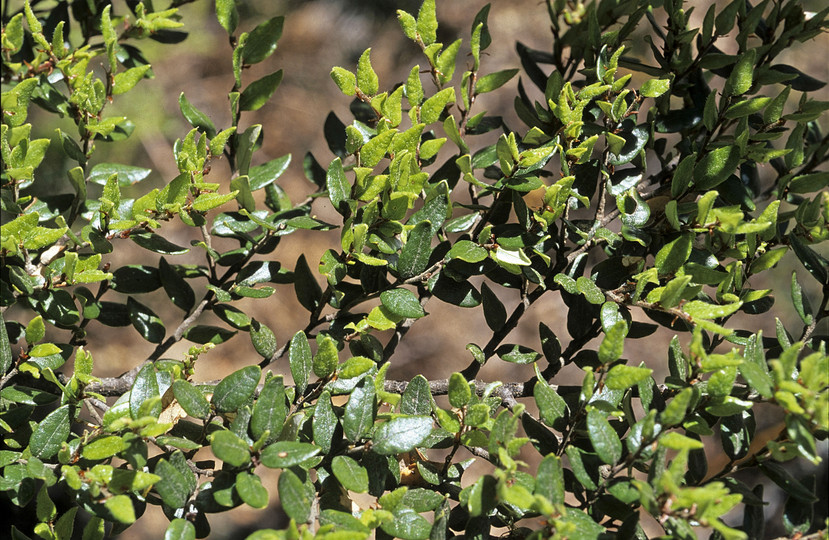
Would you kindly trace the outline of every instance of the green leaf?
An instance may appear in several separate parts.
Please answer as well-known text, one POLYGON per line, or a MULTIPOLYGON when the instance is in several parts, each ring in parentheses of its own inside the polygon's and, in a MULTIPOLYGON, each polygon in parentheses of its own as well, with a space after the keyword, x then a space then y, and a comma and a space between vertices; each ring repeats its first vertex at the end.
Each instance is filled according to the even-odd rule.
MULTIPOLYGON (((255 111, 262 107, 270 98, 281 83, 283 76, 283 70, 280 70, 261 78, 248 85, 242 92, 239 101, 239 110, 246 111, 255 111)), ((249 39, 246 45, 251 44, 249 39)))
POLYGON ((334 66, 329 74, 342 93, 348 96, 352 96, 355 95, 357 86, 357 80, 355 74, 343 68, 334 66))
POLYGON ((397 132, 395 129, 389 129, 373 137, 364 145, 360 151, 360 162, 363 167, 375 167, 385 155, 388 148, 397 132))
POLYGON ((93 167, 89 174, 89 181, 102 186, 106 185, 107 181, 113 174, 117 174, 119 187, 127 187, 147 178, 153 170, 140 167, 111 163, 99 163, 93 167))
POLYGON ((622 453, 622 445, 618 435, 606 418, 606 413, 592 408, 588 413, 587 418, 587 424, 588 434, 594 449, 601 460, 608 464, 615 464, 621 459, 622 453))
POLYGON ((379 80, 377 75, 373 69, 371 64, 370 55, 371 48, 367 48, 363 53, 358 60, 358 65, 356 77, 358 90, 369 96, 375 95, 379 89, 379 80))
POLYGON ((252 191, 255 191, 271 185, 276 180, 286 171, 291 161, 291 154, 287 154, 278 158, 271 160, 264 164, 253 167, 248 172, 250 187, 252 191))
POLYGON ((261 453, 260 459, 262 464, 270 468, 287 468, 301 463, 315 456, 321 451, 320 447, 308 443, 292 441, 280 441, 267 446, 261 453))
MULTIPOLYGON (((137 374, 130 391, 129 398, 129 404, 130 414, 133 419, 138 419, 140 416, 140 411, 144 403, 155 398, 160 398, 159 388, 155 368, 152 363, 146 363, 137 374)), ((150 412, 152 416, 158 417, 161 411, 161 404, 160 401, 153 406, 150 412)))
POLYGON ((55 455, 61 448, 62 443, 66 441, 70 434, 70 405, 66 404, 56 409, 39 422, 33 432, 29 441, 29 449, 32 455, 38 458, 44 459, 48 459, 55 455))
POLYGON ((447 106, 455 101, 455 92, 453 87, 449 87, 438 92, 431 97, 425 100, 421 106, 421 121, 425 124, 430 124, 438 121, 441 114, 447 106))
POLYGON ((189 328, 183 334, 183 338, 198 344, 212 343, 217 345, 227 341, 233 337, 237 332, 231 331, 224 328, 207 325, 197 325, 189 328))
POLYGON ((400 256, 397 265, 397 271, 401 278, 406 279, 412 278, 422 273, 427 268, 430 255, 431 255, 431 224, 428 220, 419 222, 408 234, 407 242, 401 250, 400 256))
POLYGON ((337 344, 331 337, 327 335, 323 337, 318 337, 318 343, 317 352, 312 361, 312 369, 315 375, 321 378, 325 378, 329 376, 335 371, 339 360, 337 344))
POLYGON ((481 77, 476 81, 475 92, 479 94, 490 92, 499 88, 505 84, 510 80, 518 73, 519 69, 507 69, 488 74, 481 77))
POLYGON ((462 408, 470 401, 472 394, 469 384, 464 376, 460 372, 455 372, 449 377, 448 392, 449 401, 451 405, 456 408, 462 408))
POLYGON ((648 368, 629 366, 623 364, 619 364, 612 367, 608 372, 605 381, 605 385, 612 390, 625 390, 646 380, 651 376, 653 370, 648 368))
POLYGON ((598 351, 599 361, 603 364, 608 364, 613 362, 620 358, 623 352, 624 345, 624 341, 628 331, 628 327, 626 321, 622 320, 615 323, 611 328, 607 330, 598 351))
POLYGON ((345 489, 359 493, 364 493, 368 491, 369 485, 368 473, 366 469, 360 465, 353 459, 346 456, 338 455, 333 458, 331 466, 333 474, 345 489))
POLYGON ((310 346, 307 337, 303 331, 299 331, 292 337, 289 347, 289 361, 291 373, 295 384, 298 395, 303 395, 308 383, 312 369, 312 358, 310 346))
POLYGON ((239 192, 237 189, 227 194, 215 193, 202 193, 192 202, 192 209, 198 212, 205 212, 223 205, 235 198, 239 192))
POLYGON ((236 490, 240 497, 245 503, 254 508, 262 509, 267 507, 269 501, 268 490, 262 485, 260 477, 246 471, 240 471, 236 477, 236 490))
POLYGON ((515 344, 505 344, 498 347, 495 352, 497 353, 502 360, 516 364, 529 364, 539 359, 541 355, 534 350, 524 346, 515 344))
POLYGON ((108 512, 111 519, 123 524, 132 524, 136 519, 135 510, 133 506, 132 499, 126 495, 116 495, 105 500, 104 506, 108 512))
MULTIPOLYGON (((194 524, 185 519, 177 518, 171 521, 165 532, 163 540, 196 540, 196 530, 194 524)), ((229 0, 230 5, 234 4, 233 0, 229 0)), ((217 5, 223 1, 221 0, 217 0, 217 5)))
POLYGON ((383 291, 380 297, 383 306, 395 315, 405 318, 419 318, 425 316, 426 314, 422 307, 418 298, 412 291, 402 288, 397 288, 383 291))
POLYGON ((246 464, 250 461, 250 449, 248 444, 231 431, 227 430, 219 430, 212 433, 210 437, 211 448, 215 456, 226 464, 236 468, 246 464))
POLYGON ((162 478, 154 487, 166 505, 175 508, 182 508, 186 503, 196 485, 196 480, 194 474, 190 471, 183 471, 178 468, 175 463, 185 460, 180 451, 176 451, 170 458, 170 461, 163 458, 158 461, 155 468, 154 473, 162 478))
POLYGON ((543 496, 551 503, 555 505, 563 505, 566 493, 564 484, 563 469, 561 458, 553 454, 544 457, 538 465, 535 493, 543 496))
POLYGON ((266 432, 270 433, 272 438, 276 438, 281 431, 288 412, 284 384, 282 375, 268 376, 254 405, 250 422, 251 433, 256 440, 260 439, 266 432))
POLYGON ((252 318, 250 326, 250 335, 252 343, 256 352, 266 359, 270 359, 277 351, 277 343, 276 338, 272 330, 266 325, 252 318))
POLYGON ((655 258, 655 265, 660 274, 674 274, 688 259, 692 251, 694 234, 683 234, 667 244, 660 249, 655 258))
POLYGON ((84 446, 81 454, 84 458, 92 460, 102 460, 114 456, 126 448, 127 444, 122 437, 114 435, 110 435, 97 438, 84 446))
POLYGON ((182 92, 179 97, 178 103, 182 114, 189 124, 203 132, 210 138, 214 137, 216 133, 216 129, 214 124, 210 118, 190 103, 182 92))
POLYGON ((376 430, 372 439, 373 444, 372 450, 381 455, 391 455, 410 451, 426 440, 432 429, 432 419, 428 416, 398 416, 383 424, 376 430))
POLYGON ((401 397, 399 404, 399 411, 404 414, 409 415, 429 415, 432 409, 431 403, 432 397, 430 387, 428 381, 421 375, 417 375, 408 384, 401 397))
POLYGON ((736 146, 724 146, 707 153, 694 167, 694 185, 698 191, 709 190, 717 186, 726 180, 730 175, 734 173, 740 162, 740 149, 736 146))
POLYGON ((745 94, 751 87, 755 68, 755 64, 757 49, 751 49, 742 54, 732 69, 723 89, 723 97, 745 94))
POLYGON ((721 305, 711 304, 698 300, 694 300, 683 304, 682 310, 695 319, 711 319, 725 317, 737 311, 743 304, 743 302, 737 302, 721 305))
POLYGON ((257 366, 247 366, 232 373, 217 384, 213 394, 212 402, 217 411, 222 412, 234 412, 247 402, 254 393, 259 381, 261 374, 261 369, 257 366))
POLYGON ((327 390, 322 393, 317 401, 315 409, 312 427, 314 442, 321 447, 323 452, 329 453, 332 445, 333 437, 338 423, 338 419, 333 409, 330 393, 327 390))
POLYGON ((439 80, 441 84, 445 84, 451 80, 454 73, 457 54, 463 40, 458 39, 444 49, 438 56, 435 65, 439 80))
POLYGON ((278 487, 279 498, 283 509, 290 518, 300 523, 307 522, 311 514, 312 498, 301 479, 292 470, 288 469, 279 474, 278 487))
POLYGON ((238 10, 237 10, 235 0, 215 0, 215 6, 217 18, 220 25, 224 28, 228 35, 232 35, 237 27, 239 20, 238 10))
POLYGON ((12 355, 11 346, 3 315, 4 314, 0 313, 0 373, 4 374, 8 372, 14 360, 12 355))
POLYGON ((604 294, 594 281, 588 277, 584 276, 579 276, 576 281, 576 288, 590 303, 598 305, 603 304, 606 299, 604 294))
POLYGON ((616 166, 628 163, 635 158, 648 142, 650 134, 650 128, 646 125, 637 125, 629 131, 623 131, 619 134, 626 140, 619 153, 613 153, 613 157, 609 158, 608 162, 612 165, 616 166))
POLYGON ((202 419, 206 419, 210 412, 210 405, 203 393, 186 380, 175 380, 172 386, 173 393, 177 401, 188 415, 202 419))
POLYGON ((640 88, 640 93, 643 97, 654 98, 663 94, 669 90, 671 82, 669 79, 650 79, 645 81, 640 88))
POLYGON ((402 507, 394 510, 392 519, 384 522, 380 525, 383 531, 395 538, 399 538, 403 540, 421 540, 429 538, 429 536, 432 526, 427 520, 410 508, 402 507))
POLYGON ((567 405, 563 398, 549 385, 545 381, 539 380, 534 387, 533 395, 539 410, 541 418, 548 426, 553 427, 556 422, 567 414, 567 405))
POLYGON ((344 434, 348 440, 356 442, 360 440, 374 422, 375 408, 375 387, 372 380, 368 378, 363 378, 357 385, 352 392, 346 405, 344 414, 342 420, 344 434))
POLYGON ((459 240, 453 245, 448 254, 449 259, 459 259, 466 262, 475 263, 485 260, 488 256, 488 251, 476 243, 469 240, 459 240))
POLYGON ((430 45, 435 42, 438 23, 436 16, 435 0, 424 0, 418 13, 416 28, 417 28, 417 34, 424 45, 430 45))
POLYGON ((242 52, 242 59, 245 64, 253 64, 258 63, 264 60, 268 57, 276 50, 278 42, 282 35, 283 30, 284 16, 277 16, 259 24, 249 35, 244 45, 242 52))

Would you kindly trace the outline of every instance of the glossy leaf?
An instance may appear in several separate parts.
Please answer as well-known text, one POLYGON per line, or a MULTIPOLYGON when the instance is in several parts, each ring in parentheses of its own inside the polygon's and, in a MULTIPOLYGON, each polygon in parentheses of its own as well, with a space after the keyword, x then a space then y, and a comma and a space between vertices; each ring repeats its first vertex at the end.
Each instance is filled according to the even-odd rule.
POLYGON ((374 452, 383 455, 387 455, 410 451, 422 443, 431 432, 432 428, 432 418, 427 416, 398 416, 379 426, 372 437, 372 448, 374 452))
POLYGON ((367 470, 350 457, 339 455, 334 457, 331 464, 332 470, 337 479, 346 489, 359 493, 364 493, 368 491, 369 483, 367 470))
POLYGON ((426 315, 417 296, 408 289, 397 288, 384 291, 380 296, 382 304, 385 307, 392 313, 400 317, 409 318, 419 318, 426 315))
POLYGON ((360 382, 354 389, 351 394, 345 408, 345 412, 342 419, 342 423, 345 436, 351 441, 359 441, 374 422, 375 408, 375 388, 373 383, 370 379, 364 378, 360 382))
POLYGON ((307 387, 312 369, 312 358, 310 346, 307 337, 303 331, 299 331, 293 337, 290 342, 289 349, 289 361, 291 373, 297 389, 298 394, 302 395, 307 387))
POLYGON ((608 464, 615 464, 621 459, 622 453, 622 445, 618 435, 606 418, 605 413, 592 408, 587 415, 587 427, 589 437, 594 449, 601 460, 608 464))

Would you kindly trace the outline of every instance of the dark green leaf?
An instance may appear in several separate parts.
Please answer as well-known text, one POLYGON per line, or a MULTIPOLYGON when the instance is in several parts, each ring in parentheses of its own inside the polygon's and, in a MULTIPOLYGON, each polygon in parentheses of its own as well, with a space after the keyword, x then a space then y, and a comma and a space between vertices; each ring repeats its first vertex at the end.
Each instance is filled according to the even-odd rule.
POLYGON ((216 133, 216 129, 214 124, 210 118, 190 103, 182 92, 179 97, 178 103, 183 116, 193 127, 198 129, 205 133, 210 138, 214 137, 216 133))
POLYGON ((171 254, 175 255, 187 253, 189 249, 172 243, 160 235, 153 233, 130 234, 130 239, 135 243, 141 247, 148 250, 163 254, 171 254))
POLYGON ((201 392, 186 380, 177 380, 173 382, 172 388, 175 398, 188 415, 202 419, 206 419, 210 412, 210 404, 201 392))
POLYGON ((261 62, 269 56, 276 50, 278 42, 282 35, 284 19, 281 15, 270 19, 260 24, 250 33, 242 51, 242 59, 245 64, 253 64, 261 62))
POLYGON ((609 163, 616 166, 628 163, 633 160, 636 156, 644 147, 648 141, 649 137, 649 127, 645 124, 636 126, 629 131, 622 131, 620 134, 625 141, 622 147, 618 153, 614 153, 613 157, 609 158, 609 163))
POLYGON ((220 327, 205 325, 197 325, 187 329, 183 334, 183 338, 198 344, 212 343, 217 345, 227 341, 237 333, 220 327))
POLYGON ((344 216, 348 216, 350 212, 348 205, 351 193, 351 186, 348 182, 340 158, 336 158, 329 166, 326 176, 326 184, 328 191, 329 198, 333 206, 344 216))
POLYGON ((460 372, 455 372, 449 377, 448 394, 449 400, 451 405, 456 408, 462 408, 470 401, 472 394, 469 384, 464 376, 460 372))
POLYGON ((256 352, 266 359, 270 358, 277 352, 277 343, 276 338, 272 330, 266 325, 252 318, 250 328, 250 334, 252 343, 256 352))
POLYGON ((312 357, 309 343, 304 331, 299 331, 293 337, 290 342, 289 351, 289 361, 291 373, 299 396, 305 392, 312 369, 312 357))
POLYGON ((555 505, 560 505, 564 504, 565 492, 563 469, 561 458, 555 455, 548 455, 538 464, 537 478, 535 492, 544 497, 550 502, 555 505))
POLYGON ((736 169, 740 161, 740 152, 738 146, 724 146, 709 152, 694 166, 694 184, 697 190, 710 190, 725 181, 736 169))
POLYGON ((332 464, 332 471, 344 488, 359 493, 364 493, 368 491, 369 483, 367 470, 350 457, 340 455, 333 457, 332 464))
POLYGON ((567 407, 566 403, 553 388, 543 381, 537 381, 534 387, 534 397, 542 419, 548 426, 553 427, 558 420, 567 414, 567 407))
POLYGON ((424 518, 410 508, 401 507, 395 510, 392 519, 383 523, 381 526, 382 530, 393 537, 405 540, 422 540, 428 538, 431 530, 431 524, 424 518))
POLYGON ((167 295, 175 305, 188 314, 195 304, 195 294, 190 286, 171 265, 169 265, 164 257, 161 257, 159 261, 158 275, 167 295))
POLYGON ((409 279, 418 275, 426 270, 431 252, 431 223, 428 221, 422 221, 415 226, 408 234, 407 242, 401 250, 400 256, 397 265, 397 271, 401 278, 405 279, 409 279))
POLYGON ((38 458, 45 459, 51 458, 60 450, 62 443, 66 441, 70 433, 70 405, 66 404, 54 410, 41 421, 34 430, 29 441, 29 449, 32 455, 38 458))
POLYGON ((392 419, 379 427, 375 432, 372 440, 373 444, 372 448, 374 452, 383 455, 391 455, 412 450, 424 441, 432 431, 432 418, 428 416, 401 416, 392 419))
POLYGON ((328 391, 324 391, 320 396, 317 402, 312 425, 313 429, 314 442, 322 448, 323 452, 328 453, 331 448, 334 433, 338 423, 338 419, 333 409, 331 402, 331 397, 328 391))
POLYGON ((595 451, 601 460, 608 464, 614 464, 618 462, 622 455, 622 445, 618 435, 607 420, 604 412, 592 408, 588 413, 587 418, 587 424, 588 434, 595 451))
POLYGON ((375 387, 373 381, 368 378, 364 378, 360 382, 353 390, 346 405, 342 423, 345 436, 351 441, 359 441, 369 428, 374 423, 375 407, 375 387))
MULTIPOLYGON (((283 70, 279 70, 253 82, 244 89, 240 97, 239 104, 239 109, 243 111, 255 111, 262 107, 270 98, 281 83, 283 76, 283 70)), ((247 41, 246 46, 250 44, 250 40, 247 41)))
POLYGON ((244 471, 240 471, 236 477, 236 490, 243 501, 250 506, 254 508, 261 509, 267 507, 269 498, 267 489, 262 485, 261 480, 257 475, 244 471))
POLYGON ((281 432, 288 412, 284 386, 283 377, 280 375, 267 378, 253 408, 250 424, 251 435, 257 440, 263 436, 267 430, 273 439, 281 432))
POLYGON ((502 329, 507 319, 507 314, 506 309, 503 304, 494 292, 490 289, 486 283, 482 283, 481 288, 481 292, 484 314, 486 322, 490 329, 494 331, 498 331, 502 329))
POLYGON ((235 434, 228 430, 219 430, 212 433, 210 437, 212 451, 217 458, 229 465, 233 467, 239 467, 246 464, 250 461, 250 449, 247 443, 241 439, 235 434))
MULTIPOLYGON (((185 505, 194 487, 193 483, 195 479, 192 472, 188 471, 189 475, 186 474, 168 460, 162 458, 158 462, 153 472, 162 478, 154 487, 161 497, 165 504, 173 508, 180 508, 185 505)), ((181 453, 177 451, 178 456, 183 457, 181 453)), ((171 457, 171 461, 175 460, 171 457)))
POLYGON ((291 469, 282 471, 278 481, 278 490, 280 501, 284 510, 290 518, 300 523, 306 523, 311 515, 312 498, 306 489, 302 480, 291 469))
POLYGON ((268 446, 262 451, 260 456, 262 464, 270 468, 285 468, 300 464, 316 455, 321 451, 320 447, 307 443, 292 441, 279 441, 268 446))
POLYGON ((270 185, 286 171, 291 161, 291 155, 287 154, 279 158, 274 159, 262 165, 250 168, 248 173, 250 186, 252 192, 270 185))
POLYGON ((428 381, 421 375, 417 375, 408 384, 401 397, 399 404, 399 409, 401 413, 409 415, 426 415, 430 413, 432 409, 432 397, 428 381))
POLYGON ((230 374, 226 378, 219 382, 215 388, 212 400, 214 407, 220 412, 233 412, 246 403, 253 394, 259 381, 261 374, 261 369, 257 366, 247 366, 230 374))
POLYGON ((143 265, 127 265, 119 268, 114 271, 112 280, 109 282, 112 289, 125 294, 136 294, 150 292, 160 288, 162 285, 158 270, 155 267, 143 265))
POLYGON ((407 289, 401 288, 396 288, 382 292, 380 297, 383 306, 387 308, 392 313, 400 317, 409 318, 419 318, 425 316, 425 312, 422 307, 418 298, 414 293, 407 289))

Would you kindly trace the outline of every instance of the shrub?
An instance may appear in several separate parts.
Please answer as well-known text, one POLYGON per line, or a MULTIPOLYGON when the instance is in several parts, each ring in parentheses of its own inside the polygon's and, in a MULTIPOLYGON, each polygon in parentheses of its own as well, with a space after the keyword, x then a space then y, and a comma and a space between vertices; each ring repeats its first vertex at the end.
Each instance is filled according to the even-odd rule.
POLYGON ((437 43, 435 0, 425 0, 417 15, 398 11, 401 30, 425 55, 400 85, 378 80, 367 49, 355 66, 333 67, 331 78, 351 102, 355 119, 347 125, 331 116, 324 133, 335 157, 324 168, 309 152, 303 161, 311 196, 296 205, 279 185, 290 155, 253 166, 265 127, 239 123, 268 100, 282 81, 282 69, 251 82, 244 68, 270 58, 282 33, 283 17, 274 17, 242 33, 234 0, 216 0, 216 13, 233 49, 229 126, 221 130, 182 93, 178 105, 193 129, 173 146, 179 173, 160 189, 139 189, 150 170, 122 163, 91 163, 101 142, 122 143, 135 129, 131 118, 109 115, 106 107, 152 74, 139 46, 144 38, 174 45, 184 37, 176 2, 167 11, 130 0, 121 14, 105 0, 3 9, 2 238, 0 381, 1 489, 7 502, 35 513, 33 531, 11 530, 11 538, 58 538, 100 538, 125 530, 154 504, 171 520, 165 538, 206 537, 212 515, 243 504, 262 509, 276 501, 261 480, 278 474, 278 501, 291 522, 284 530, 258 530, 247 538, 486 538, 504 531, 517 538, 641 538, 650 533, 692 539, 704 528, 720 539, 763 537, 765 477, 788 493, 781 521, 791 536, 820 530, 814 479, 796 478, 784 461, 802 460, 814 473, 829 426, 829 362, 826 329, 829 270, 818 245, 829 238, 828 139, 818 124, 829 103, 807 97, 825 84, 776 58, 826 30, 828 10, 806 14, 796 0, 709 6, 697 28, 681 1, 546 2, 553 48, 544 52, 517 44, 523 71, 513 103, 524 127, 514 131, 499 117, 474 109, 476 99, 511 82, 520 70, 486 71, 489 5, 472 18, 468 58, 458 59, 461 42, 437 43), (468 343, 469 366, 457 373, 424 373, 407 382, 386 378, 399 344, 435 301, 455 305, 458 319, 480 309, 492 335, 486 344, 468 343), (116 378, 97 377, 86 336, 129 325, 156 349, 124 360, 128 371, 116 378), (248 300, 269 298, 277 289, 296 296, 310 320, 282 345, 268 325, 245 312, 248 300), (247 338, 260 356, 217 382, 193 378, 199 357, 247 338), (285 234, 333 229, 341 234, 320 260, 285 261, 278 244, 285 234), (540 324, 534 342, 510 343, 511 333, 535 304, 566 304, 566 329, 540 324), (54 140, 32 138, 31 106, 74 122, 77 133, 59 129, 54 140), (655 333, 674 333, 669 346, 637 360, 625 357, 625 343, 655 333), (525 380, 481 381, 481 366, 501 361, 525 366, 525 380), (756 330, 756 315, 794 309, 803 325, 785 327, 778 317, 774 337, 756 330), (757 414, 780 414, 785 427, 769 439, 757 439, 757 414), (170 332, 170 309, 137 299, 158 289, 180 313, 170 332), (171 238, 177 221, 202 235, 186 247, 171 238), (233 173, 228 185, 207 178, 216 160, 225 160, 233 173), (319 200, 329 201, 339 218, 328 224, 311 210, 319 200), (772 271, 787 255, 799 261, 798 271, 779 277, 772 271), (60 146, 72 166, 43 159, 50 144, 60 146), (176 264, 177 255, 203 252, 203 265, 176 264), (707 455, 724 452, 726 466, 709 472, 707 455), (194 343, 186 354, 167 356, 182 339, 194 343), (475 477, 465 473, 475 459, 490 466, 475 477), (557 382, 564 372, 579 373, 580 385, 557 382), (629 48, 643 37, 651 51, 629 48))

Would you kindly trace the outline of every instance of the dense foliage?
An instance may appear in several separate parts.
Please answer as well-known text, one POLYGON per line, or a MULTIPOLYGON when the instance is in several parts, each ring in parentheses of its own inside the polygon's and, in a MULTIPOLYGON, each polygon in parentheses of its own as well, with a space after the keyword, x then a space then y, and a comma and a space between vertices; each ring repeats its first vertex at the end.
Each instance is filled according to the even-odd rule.
POLYGON ((130 118, 110 115, 106 108, 153 74, 139 46, 146 37, 175 47, 185 36, 175 0, 168 10, 129 0, 121 13, 106 0, 4 3, 2 39, 2 259, 0 347, 0 490, 6 501, 36 514, 34 530, 10 530, 11 538, 99 539, 130 527, 153 504, 171 520, 165 539, 206 537, 214 514, 245 504, 258 509, 278 503, 261 478, 278 474, 278 502, 291 521, 287 529, 257 531, 247 538, 485 538, 506 532, 516 538, 642 538, 651 533, 690 539, 706 530, 723 539, 763 538, 765 477, 781 487, 788 498, 780 518, 790 535, 826 529, 814 515, 815 483, 795 477, 786 462, 821 463, 819 445, 829 433, 829 361, 826 330, 829 270, 818 245, 829 238, 829 137, 823 133, 827 103, 808 98, 825 83, 776 59, 788 49, 826 31, 828 10, 806 14, 797 0, 735 1, 706 9, 697 28, 680 0, 546 1, 553 46, 545 52, 517 44, 523 70, 513 104, 524 126, 516 130, 474 106, 478 97, 512 82, 520 70, 486 71, 489 5, 470 20, 469 57, 459 57, 462 41, 438 43, 435 0, 425 0, 417 14, 398 11, 399 26, 424 55, 402 84, 379 80, 367 49, 355 66, 333 67, 332 80, 353 101, 348 125, 331 115, 323 131, 334 158, 324 167, 309 152, 303 160, 310 196, 297 205, 278 183, 292 156, 252 166, 266 126, 241 121, 266 103, 282 81, 282 69, 251 82, 244 68, 270 58, 282 33, 283 16, 242 32, 234 0, 215 0, 216 14, 230 41, 234 81, 228 97, 231 125, 220 129, 181 93, 180 111, 193 128, 173 146, 179 173, 161 189, 139 189, 151 171, 126 163, 92 163, 97 145, 125 140, 135 128, 130 118), (468 343, 469 366, 460 372, 426 373, 404 382, 386 378, 397 347, 434 301, 482 312, 492 335, 487 344, 468 343), (98 378, 86 336, 129 325, 156 348, 149 357, 127 357, 124 376, 98 378), (271 329, 236 306, 276 294, 294 294, 310 318, 288 343, 278 344, 271 329), (248 338, 260 356, 218 382, 193 380, 198 360, 248 338), (284 261, 279 240, 292 232, 339 229, 341 240, 317 260, 284 261), (566 329, 540 324, 533 343, 507 342, 533 303, 566 304, 566 329), (73 121, 78 131, 34 140, 27 119, 33 107, 73 121), (625 358, 625 342, 650 336, 661 326, 676 334, 668 347, 645 358, 625 358), (755 331, 754 316, 792 307, 803 323, 768 335, 755 331), (499 382, 476 378, 486 362, 526 364, 527 380, 499 382), (171 329, 141 295, 161 289, 181 314, 171 329), (758 412, 785 416, 781 433, 753 445, 758 412), (202 239, 183 247, 164 234, 176 220, 201 232, 202 239), (50 144, 61 147, 73 166, 58 174, 43 161, 50 144), (764 279, 787 256, 800 262, 791 275, 764 279), (581 372, 581 385, 558 385, 556 375, 563 367, 581 372), (328 201, 342 219, 327 224, 312 209, 328 201), (709 471, 705 450, 726 454, 726 466, 709 471), (218 159, 230 164, 231 180, 207 175, 218 159), (177 255, 203 252, 202 265, 176 264, 177 255), (169 349, 183 339, 194 344, 186 355, 169 358, 169 349), (464 474, 475 460, 491 464, 486 474, 464 474), (801 284, 816 280, 820 296, 807 298, 801 284), (232 239, 233 249, 220 250, 218 239, 232 239), (775 278, 778 290, 756 287, 775 278), (70 508, 54 504, 68 494, 70 508), (756 477, 733 476, 749 468, 756 477))

